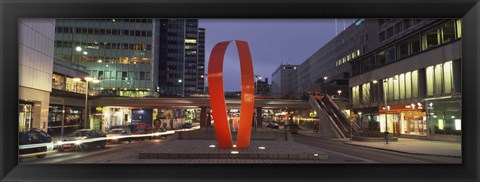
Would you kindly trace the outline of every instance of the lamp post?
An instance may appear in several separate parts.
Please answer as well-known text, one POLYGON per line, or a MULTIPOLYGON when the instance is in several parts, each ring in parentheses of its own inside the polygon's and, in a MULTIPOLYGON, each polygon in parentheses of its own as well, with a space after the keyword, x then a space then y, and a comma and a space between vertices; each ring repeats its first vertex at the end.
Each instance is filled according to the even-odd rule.
POLYGON ((340 90, 337 91, 338 95, 339 99, 340 99, 342 91, 340 90))
POLYGON ((388 144, 388 131, 387 114, 388 109, 387 102, 387 90, 388 92, 387 83, 387 79, 385 79, 383 80, 384 86, 384 102, 385 118, 385 134, 386 144, 388 144))
POLYGON ((254 75, 255 77, 255 92, 253 93, 257 94, 257 83, 258 79, 261 79, 261 76, 259 75, 254 75))
POLYGON ((206 81, 207 79, 205 78, 208 78, 208 74, 203 74, 200 76, 204 79, 203 90, 204 94, 206 95, 207 94, 206 89, 206 81))
POLYGON ((326 87, 326 83, 328 78, 329 77, 325 76, 322 78, 324 79, 324 83, 323 88, 324 86, 324 93, 326 97, 327 94, 326 87))
MULTIPOLYGON (((85 100, 84 117, 84 121, 83 125, 85 129, 86 129, 88 118, 88 99, 89 87, 89 83, 90 81, 94 83, 95 84, 100 82, 100 81, 91 77, 85 77, 84 79, 86 83, 86 85, 85 90, 86 88, 85 95, 85 100)), ((74 80, 80 81, 80 79, 76 78, 74 80)))

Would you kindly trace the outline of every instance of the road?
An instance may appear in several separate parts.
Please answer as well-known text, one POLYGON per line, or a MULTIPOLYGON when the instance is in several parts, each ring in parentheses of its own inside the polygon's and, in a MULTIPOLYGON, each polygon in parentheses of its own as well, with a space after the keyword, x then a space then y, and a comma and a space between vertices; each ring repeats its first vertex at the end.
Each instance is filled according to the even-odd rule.
POLYGON ((344 141, 324 139, 295 134, 293 136, 294 142, 312 147, 322 151, 328 154, 328 160, 318 160, 314 161, 298 160, 261 160, 251 159, 247 160, 237 159, 182 159, 170 159, 154 160, 138 159, 138 153, 144 149, 153 145, 161 145, 173 139, 174 137, 170 137, 158 139, 141 141, 132 141, 132 143, 124 142, 120 144, 109 144, 104 148, 93 148, 85 152, 77 151, 72 151, 60 152, 54 151, 41 160, 34 157, 26 158, 21 158, 21 163, 110 163, 122 163, 126 164, 141 163, 234 163, 329 163, 361 163, 404 164, 425 164, 434 163, 438 164, 449 163, 461 163, 461 158, 431 156, 417 155, 413 155, 374 149, 349 145, 343 143, 344 141))
POLYGON ((295 142, 302 144, 311 146, 316 148, 325 152, 329 155, 329 159, 340 163, 343 161, 335 161, 338 160, 345 160, 342 162, 348 162, 355 161, 359 163, 371 163, 394 164, 418 163, 419 164, 433 163, 440 164, 457 163, 461 163, 461 158, 447 157, 430 156, 420 155, 414 155, 395 152, 381 150, 349 145, 342 143, 345 141, 325 139, 313 137, 306 136, 298 134, 294 134, 293 137, 295 142))

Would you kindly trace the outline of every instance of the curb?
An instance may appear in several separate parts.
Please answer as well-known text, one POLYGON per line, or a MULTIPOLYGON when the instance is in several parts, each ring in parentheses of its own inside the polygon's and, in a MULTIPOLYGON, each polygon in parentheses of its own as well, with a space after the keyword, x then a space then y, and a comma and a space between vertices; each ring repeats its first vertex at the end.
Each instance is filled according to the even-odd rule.
POLYGON ((362 147, 368 148, 381 150, 394 152, 406 154, 418 155, 429 156, 446 157, 457 158, 461 158, 461 156, 448 155, 434 154, 416 153, 407 152, 395 150, 382 148, 376 147, 367 146, 363 145, 348 143, 349 142, 344 142, 343 144, 362 147))

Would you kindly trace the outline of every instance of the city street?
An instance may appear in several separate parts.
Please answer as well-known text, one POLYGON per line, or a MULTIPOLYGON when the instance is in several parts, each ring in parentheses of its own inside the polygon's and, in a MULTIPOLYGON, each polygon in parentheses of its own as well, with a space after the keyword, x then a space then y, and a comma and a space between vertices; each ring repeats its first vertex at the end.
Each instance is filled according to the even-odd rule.
POLYGON ((328 154, 328 160, 292 160, 284 159, 280 160, 256 159, 139 159, 138 153, 148 148, 160 145, 164 145, 168 142, 175 140, 174 135, 159 139, 139 141, 132 141, 132 143, 124 142, 120 144, 109 144, 104 148, 93 148, 85 152, 78 151, 56 152, 49 153, 44 159, 38 159, 34 157, 21 159, 21 163, 130 163, 183 163, 190 164, 213 163, 309 163, 388 163, 393 164, 397 163, 410 164, 447 163, 461 163, 461 158, 403 154, 395 152, 368 148, 344 144, 345 141, 339 140, 326 139, 311 137, 299 134, 292 134, 293 140, 297 143, 309 146, 324 152, 328 154))

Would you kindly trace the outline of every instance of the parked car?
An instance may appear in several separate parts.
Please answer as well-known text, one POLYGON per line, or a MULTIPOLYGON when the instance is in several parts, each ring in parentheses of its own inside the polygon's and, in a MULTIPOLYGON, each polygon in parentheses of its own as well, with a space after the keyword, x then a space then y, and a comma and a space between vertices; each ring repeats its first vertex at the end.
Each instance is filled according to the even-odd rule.
POLYGON ((135 129, 131 132, 132 138, 132 139, 139 140, 143 140, 147 139, 151 140, 152 138, 152 136, 143 136, 135 137, 135 135, 144 135, 149 134, 151 130, 141 128, 137 128, 135 129))
POLYGON ((88 129, 79 129, 81 130, 77 130, 64 139, 59 143, 58 150, 59 151, 61 152, 67 150, 76 150, 80 149, 82 151, 86 151, 90 148, 94 147, 98 147, 105 148, 107 141, 106 134, 102 132, 96 130, 88 129))
POLYGON ((106 133, 108 134, 106 135, 108 139, 107 141, 109 142, 116 143, 120 143, 123 141, 128 141, 129 143, 131 142, 131 138, 126 136, 130 135, 130 131, 124 128, 115 128, 117 129, 112 129, 106 133))
POLYGON ((39 129, 32 129, 27 131, 19 132, 19 154, 21 155, 25 154, 40 153, 35 157, 39 158, 43 158, 46 156, 46 152, 51 151, 53 150, 54 146, 52 140, 52 138, 45 132, 39 129))
POLYGON ((192 128, 193 127, 192 123, 184 123, 182 127, 185 128, 192 128))
POLYGON ((279 129, 279 124, 277 123, 273 123, 267 126, 270 128, 275 129, 279 129))

